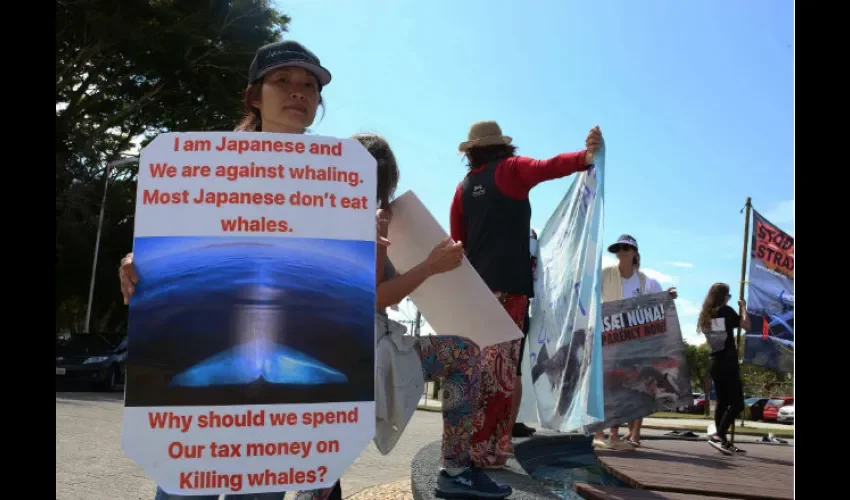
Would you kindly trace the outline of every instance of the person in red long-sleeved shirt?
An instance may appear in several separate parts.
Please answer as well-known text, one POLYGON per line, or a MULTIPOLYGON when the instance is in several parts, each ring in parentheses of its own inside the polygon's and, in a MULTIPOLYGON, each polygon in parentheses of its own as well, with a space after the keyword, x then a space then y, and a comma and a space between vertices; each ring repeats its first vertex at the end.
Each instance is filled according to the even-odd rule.
MULTIPOLYGON (((529 299, 534 294, 529 243, 531 208, 528 197, 530 190, 539 183, 587 170, 593 165, 593 155, 601 146, 602 136, 598 126, 591 129, 585 141, 586 149, 541 160, 516 155, 511 137, 504 136, 496 121, 485 121, 472 124, 467 141, 460 144, 459 150, 465 153, 470 170, 458 186, 451 205, 450 222, 452 240, 463 242, 467 258, 522 331, 529 299)), ((512 451, 511 436, 521 397, 521 385, 518 381, 520 344, 524 339, 495 345, 482 350, 482 379, 490 383, 482 383, 478 402, 479 428, 475 429, 471 440, 473 456, 479 466, 501 468, 512 451)))

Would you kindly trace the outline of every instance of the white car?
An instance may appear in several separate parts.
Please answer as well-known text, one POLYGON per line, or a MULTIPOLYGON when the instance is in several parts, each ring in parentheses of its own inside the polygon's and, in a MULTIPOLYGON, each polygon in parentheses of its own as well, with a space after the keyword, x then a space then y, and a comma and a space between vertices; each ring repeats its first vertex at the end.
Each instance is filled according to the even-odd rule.
POLYGON ((777 422, 782 423, 787 423, 794 424, 794 405, 788 405, 779 409, 777 416, 777 422))

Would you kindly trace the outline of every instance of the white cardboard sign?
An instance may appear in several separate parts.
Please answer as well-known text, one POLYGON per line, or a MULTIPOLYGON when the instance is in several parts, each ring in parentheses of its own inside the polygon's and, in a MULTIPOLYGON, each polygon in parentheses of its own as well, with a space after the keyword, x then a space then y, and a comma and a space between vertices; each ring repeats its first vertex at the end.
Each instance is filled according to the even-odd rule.
MULTIPOLYGON (((466 258, 464 258, 461 266, 454 270, 428 278, 410 297, 438 335, 454 335, 469 338, 481 348, 521 338, 522 333, 466 258)), ((449 236, 416 195, 408 190, 391 204, 392 215, 388 235, 391 244, 388 248, 388 256, 399 273, 405 272, 424 261, 435 246, 449 236)))

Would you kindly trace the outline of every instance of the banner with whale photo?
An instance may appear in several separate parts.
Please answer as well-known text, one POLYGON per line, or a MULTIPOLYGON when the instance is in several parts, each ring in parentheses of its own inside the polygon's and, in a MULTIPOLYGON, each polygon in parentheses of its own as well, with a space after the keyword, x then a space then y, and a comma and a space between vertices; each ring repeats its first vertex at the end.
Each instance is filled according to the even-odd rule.
POLYGON ((134 261, 139 280, 129 306, 127 374, 122 437, 123 449, 165 492, 180 496, 254 494, 332 486, 368 444, 375 432, 374 380, 375 240, 376 161, 357 140, 291 134, 231 132, 177 132, 158 135, 141 153, 134 227, 134 261))
POLYGON ((530 315, 530 322, 525 353, 521 361, 521 377, 524 388, 518 421, 537 421, 545 428, 566 432, 579 430, 603 418, 602 363, 599 352, 601 325, 601 245, 603 224, 604 146, 595 155, 594 167, 578 175, 539 235, 537 252, 538 264, 530 315))
POLYGON ((684 406, 693 401, 683 339, 674 299, 667 291, 602 304, 602 320, 601 349, 603 364, 605 404, 603 422, 590 426, 592 432, 648 416, 661 409, 684 406))
POLYGON ((747 311, 752 325, 746 336, 743 362, 785 373, 794 372, 794 237, 781 230, 753 209, 753 231, 751 243, 751 259, 749 271, 749 279, 747 311))

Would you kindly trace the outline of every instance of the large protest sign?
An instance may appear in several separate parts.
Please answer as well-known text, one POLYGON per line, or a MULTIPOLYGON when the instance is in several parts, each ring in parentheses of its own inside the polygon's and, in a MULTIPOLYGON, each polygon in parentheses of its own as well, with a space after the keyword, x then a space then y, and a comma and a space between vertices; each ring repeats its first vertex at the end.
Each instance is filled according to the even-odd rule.
MULTIPOLYGON (((522 333, 466 258, 464 258, 460 268, 430 277, 409 296, 438 335, 455 335, 469 338, 481 348, 520 338, 522 333)), ((424 261, 435 246, 448 237, 437 221, 412 191, 407 191, 392 202, 392 216, 387 237, 392 244, 387 249, 390 260, 399 273, 404 273, 424 261)))
POLYGON ((648 416, 661 408, 673 408, 686 405, 692 401, 692 396, 683 340, 674 300, 667 291, 602 304, 602 333, 601 337, 604 379, 605 409, 605 422, 591 426, 591 430, 598 430, 648 416))
POLYGON ((594 167, 578 175, 555 211, 547 222, 538 239, 538 262, 525 359, 521 360, 524 401, 534 402, 534 409, 527 403, 521 406, 519 421, 539 421, 543 427, 564 432, 576 431, 603 418, 602 363, 599 351, 601 327, 601 252, 604 187, 604 149, 596 153, 594 167))
POLYGON ((794 356, 794 238, 777 227, 755 211, 753 211, 753 227, 747 310, 751 321, 751 329, 746 335, 744 355, 744 362, 788 373, 793 372, 794 356))
POLYGON ((123 448, 166 492, 183 495, 251 493, 306 489, 332 485, 375 436, 374 384, 375 224, 376 162, 357 141, 315 136, 261 133, 207 132, 163 134, 141 153, 135 220, 134 260, 140 280, 130 303, 123 448))

